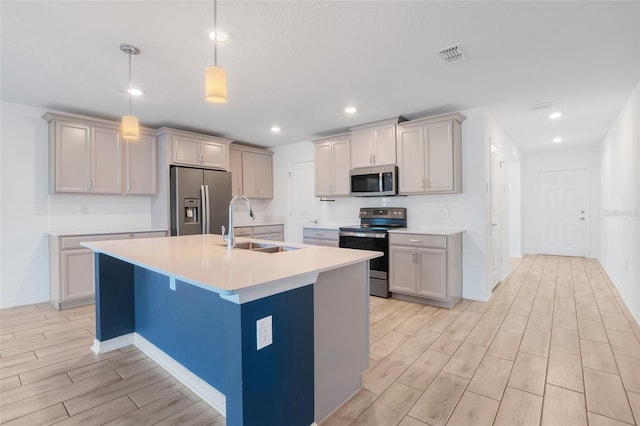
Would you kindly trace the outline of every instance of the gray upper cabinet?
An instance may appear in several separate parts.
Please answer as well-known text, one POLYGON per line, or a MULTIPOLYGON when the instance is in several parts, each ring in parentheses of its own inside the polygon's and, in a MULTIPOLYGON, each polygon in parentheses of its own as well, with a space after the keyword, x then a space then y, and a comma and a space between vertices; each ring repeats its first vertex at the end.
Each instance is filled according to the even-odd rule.
POLYGON ((50 193, 79 193, 148 195, 157 193, 157 146, 155 137, 150 129, 142 129, 139 140, 123 141, 120 134, 120 124, 115 122, 70 114, 47 113, 43 117, 49 124, 50 193))
POLYGON ((322 196, 348 196, 350 192, 349 181, 350 159, 350 140, 349 135, 339 135, 314 141, 315 147, 315 195, 319 197, 322 196))
POLYGON ((351 127, 351 168, 368 167, 375 165, 396 165, 396 128, 399 118, 396 118, 378 121, 357 126, 351 127))
POLYGON ((405 122, 398 125, 398 136, 397 147, 399 174, 399 194, 429 194, 462 193, 462 162, 461 139, 461 125, 465 118, 460 113, 456 113, 405 122))
POLYGON ((265 199, 269 199, 273 198, 273 180, 272 151, 250 147, 235 143, 230 146, 229 155, 229 170, 232 175, 232 195, 237 195, 241 194, 250 198, 265 199))
POLYGON ((233 140, 223 138, 189 132, 175 129, 165 128, 158 129, 158 135, 167 139, 171 147, 171 163, 175 164, 186 165, 216 169, 225 171, 229 169, 229 145, 233 140))

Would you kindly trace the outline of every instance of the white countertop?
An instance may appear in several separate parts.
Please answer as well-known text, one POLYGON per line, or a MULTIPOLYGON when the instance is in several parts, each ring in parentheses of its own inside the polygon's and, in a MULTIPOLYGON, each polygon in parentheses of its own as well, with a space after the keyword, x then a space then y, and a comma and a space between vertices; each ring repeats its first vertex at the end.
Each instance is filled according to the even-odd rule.
POLYGON ((236 238, 236 243, 255 241, 278 246, 299 247, 301 249, 275 253, 264 253, 241 249, 227 250, 225 242, 220 235, 207 234, 200 235, 129 240, 87 242, 81 244, 93 250, 125 261, 222 294, 230 294, 239 293, 252 287, 267 284, 273 284, 288 279, 335 269, 365 261, 382 256, 381 252, 308 245, 283 243, 245 238, 236 238))
POLYGON ((443 236, 459 234, 465 231, 465 228, 451 227, 426 227, 422 228, 405 228, 397 230, 389 230, 389 233, 393 233, 404 234, 402 233, 411 234, 434 235, 439 235, 443 236))
POLYGON ((70 236, 93 235, 118 234, 127 233, 156 232, 168 232, 167 229, 158 228, 136 227, 130 227, 128 228, 88 228, 51 230, 47 231, 48 234, 54 236, 70 236))
POLYGON ((304 226, 303 229, 324 230, 334 231, 338 231, 340 227, 345 225, 324 225, 322 224, 314 225, 313 224, 309 226, 304 226))

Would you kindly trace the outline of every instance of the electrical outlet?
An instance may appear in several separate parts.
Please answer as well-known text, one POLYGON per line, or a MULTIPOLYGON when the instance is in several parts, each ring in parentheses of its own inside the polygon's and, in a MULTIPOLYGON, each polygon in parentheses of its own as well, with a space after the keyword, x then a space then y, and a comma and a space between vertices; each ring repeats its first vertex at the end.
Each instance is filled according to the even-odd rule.
POLYGON ((271 315, 261 319, 256 322, 257 326, 257 350, 261 349, 272 344, 273 343, 272 326, 272 317, 271 315))
POLYGON ((86 205, 80 205, 81 214, 84 215, 88 214, 88 206, 86 205))

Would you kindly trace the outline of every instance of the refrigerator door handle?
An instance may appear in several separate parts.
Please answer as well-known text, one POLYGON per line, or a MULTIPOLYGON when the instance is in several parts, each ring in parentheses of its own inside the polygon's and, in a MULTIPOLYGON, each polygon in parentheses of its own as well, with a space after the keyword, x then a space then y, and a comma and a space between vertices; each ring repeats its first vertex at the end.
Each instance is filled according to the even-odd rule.
POLYGON ((205 184, 206 204, 206 232, 207 234, 211 232, 210 227, 210 201, 209 186, 205 184))
POLYGON ((201 216, 201 220, 202 228, 201 232, 202 234, 206 233, 207 221, 207 198, 205 190, 205 185, 201 185, 200 187, 201 203, 202 204, 201 211, 202 209, 201 216))

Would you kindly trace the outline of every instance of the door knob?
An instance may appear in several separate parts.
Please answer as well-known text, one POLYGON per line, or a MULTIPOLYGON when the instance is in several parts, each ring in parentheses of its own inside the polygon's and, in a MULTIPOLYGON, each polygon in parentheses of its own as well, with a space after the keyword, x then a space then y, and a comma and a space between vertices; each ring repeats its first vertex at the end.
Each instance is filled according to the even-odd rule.
POLYGON ((584 222, 585 218, 586 217, 580 217, 579 220, 583 220, 584 222))
POLYGON ((313 220, 311 221, 309 222, 311 223, 318 224, 318 220, 313 220))

